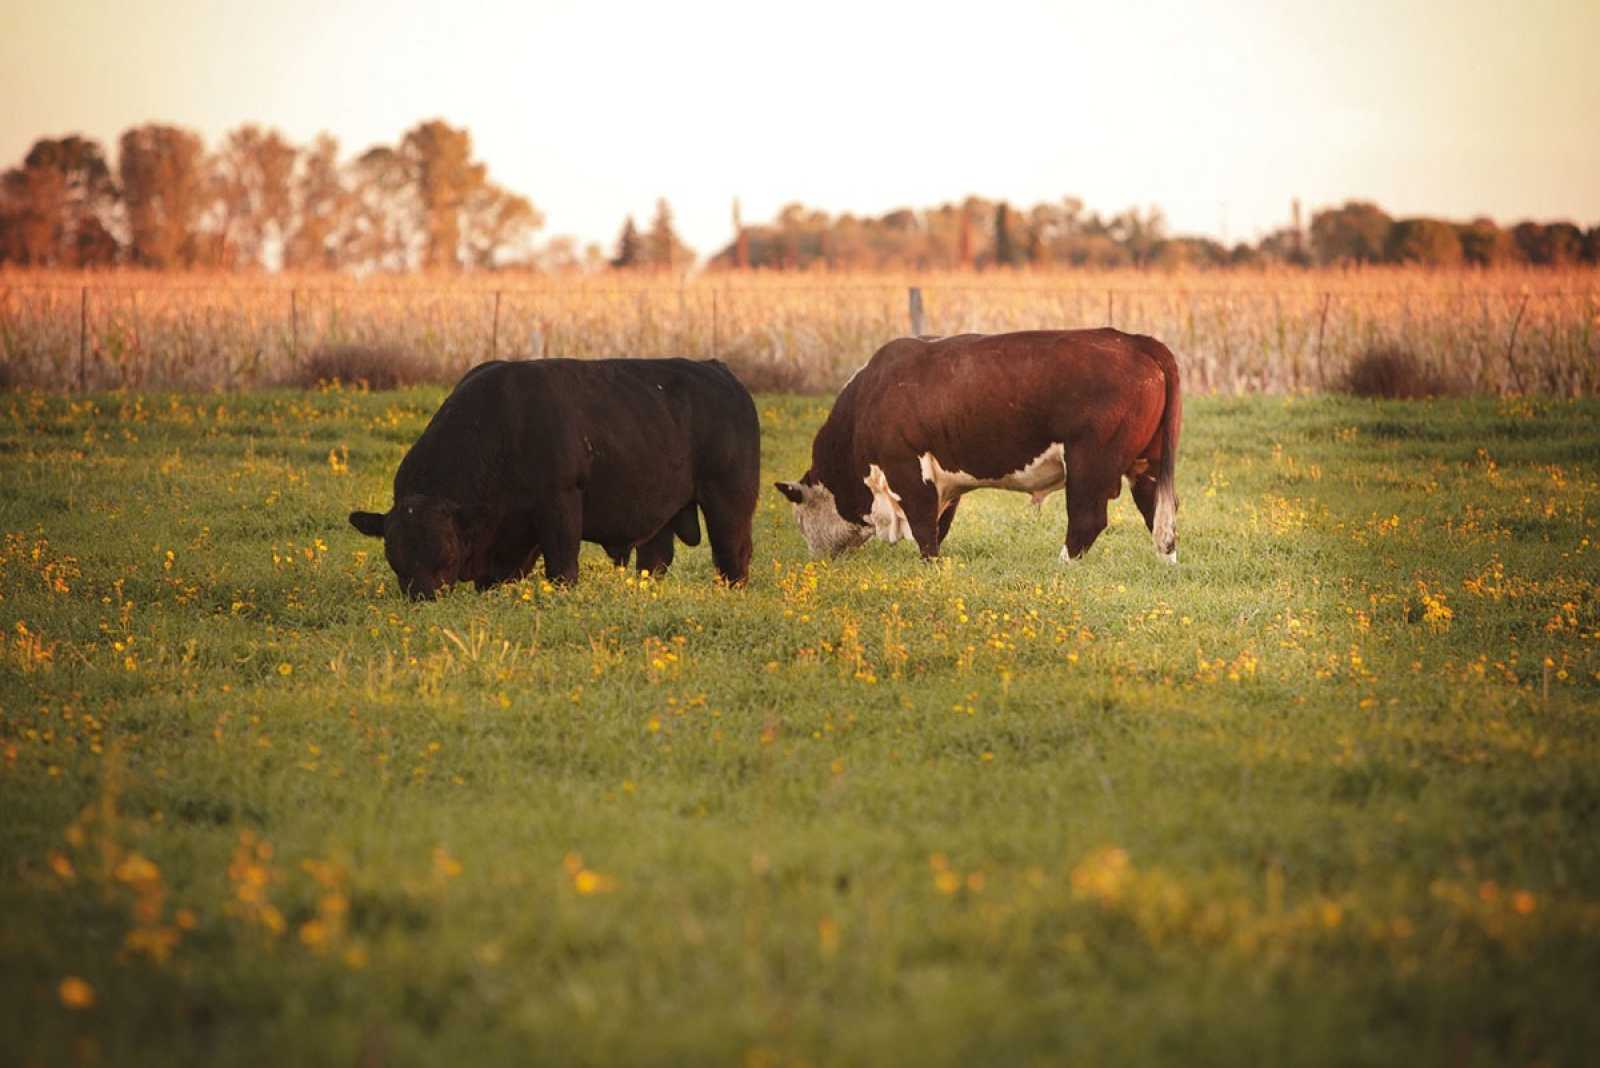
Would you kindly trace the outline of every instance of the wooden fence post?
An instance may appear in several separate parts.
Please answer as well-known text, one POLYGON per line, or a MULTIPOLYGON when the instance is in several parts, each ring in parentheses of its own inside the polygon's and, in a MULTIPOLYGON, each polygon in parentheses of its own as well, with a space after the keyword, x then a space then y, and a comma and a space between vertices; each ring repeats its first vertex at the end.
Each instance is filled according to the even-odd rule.
POLYGON ((84 286, 81 290, 80 315, 79 361, 78 387, 80 393, 86 392, 86 347, 88 296, 88 287, 84 286))
POLYGON ((1107 293, 1107 311, 1106 318, 1107 326, 1115 327, 1114 308, 1114 291, 1108 288, 1107 293))
POLYGON ((1530 296, 1524 292, 1515 317, 1508 341, 1506 353, 1506 361, 1512 374, 1518 395, 1525 393, 1520 370, 1514 360, 1514 349, 1519 326, 1530 296))
POLYGON ((909 305, 910 328, 912 336, 922 336, 924 332, 925 319, 922 293, 920 287, 911 286, 908 293, 909 305))
POLYGON ((1319 390, 1326 391, 1326 380, 1322 356, 1324 331, 1331 298, 1331 294, 1325 291, 1319 322, 1315 353, 1319 382, 1319 390))

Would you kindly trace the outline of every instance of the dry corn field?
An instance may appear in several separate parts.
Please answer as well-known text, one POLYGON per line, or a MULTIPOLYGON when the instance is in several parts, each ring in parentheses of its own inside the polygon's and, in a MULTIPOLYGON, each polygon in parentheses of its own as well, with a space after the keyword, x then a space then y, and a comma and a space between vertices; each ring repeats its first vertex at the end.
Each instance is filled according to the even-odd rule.
POLYGON ((407 364, 414 376, 448 382, 464 368, 495 355, 683 355, 724 358, 756 389, 825 391, 836 387, 884 341, 910 332, 909 287, 921 289, 926 334, 1111 325, 1160 337, 1179 353, 1191 390, 1224 394, 1316 391, 1337 387, 1354 360, 1377 347, 1411 353, 1425 370, 1461 391, 1578 396, 1600 393, 1600 274, 1590 269, 1442 273, 1409 268, 1355 271, 1256 271, 1174 275, 1132 272, 884 274, 709 274, 691 277, 396 276, 358 281, 345 276, 0 273, 0 382, 51 389, 163 388, 234 390, 308 381, 342 354, 407 364))

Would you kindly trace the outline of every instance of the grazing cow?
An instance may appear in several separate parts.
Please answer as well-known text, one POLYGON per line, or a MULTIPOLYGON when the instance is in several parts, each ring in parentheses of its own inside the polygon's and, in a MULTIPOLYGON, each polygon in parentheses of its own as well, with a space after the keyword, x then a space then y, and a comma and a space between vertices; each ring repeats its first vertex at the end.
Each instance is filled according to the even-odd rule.
POLYGON ((716 567, 728 583, 744 582, 751 555, 751 526, 759 485, 760 422, 748 392, 722 362, 676 359, 545 360, 483 363, 464 375, 403 459, 394 480, 394 505, 388 513, 352 512, 348 520, 361 533, 384 539, 385 554, 407 595, 431 599, 442 586, 472 580, 480 590, 527 574, 543 554, 546 576, 554 583, 576 582, 580 541, 598 542, 619 565, 636 549, 639 568, 656 573, 672 562, 674 536, 693 546, 701 539, 697 511, 703 513, 716 567))
POLYGON ((799 481, 775 484, 791 502, 811 555, 834 555, 877 537, 891 543, 911 536, 926 559, 937 556, 963 494, 975 488, 992 487, 1028 492, 1036 502, 1065 486, 1068 523, 1062 562, 1079 559, 1107 524, 1107 503, 1118 496, 1125 476, 1160 554, 1176 563, 1175 461, 1181 421, 1179 374, 1172 352, 1153 338, 1106 329, 896 339, 883 347, 845 385, 813 443, 811 467, 799 481))

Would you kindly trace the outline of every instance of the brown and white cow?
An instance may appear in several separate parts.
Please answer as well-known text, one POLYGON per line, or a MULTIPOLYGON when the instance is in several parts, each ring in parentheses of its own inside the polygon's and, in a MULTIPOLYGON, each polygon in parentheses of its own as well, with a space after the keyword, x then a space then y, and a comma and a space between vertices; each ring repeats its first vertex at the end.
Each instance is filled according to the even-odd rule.
POLYGON ((989 486, 1030 493, 1036 501, 1065 486, 1068 523, 1062 562, 1080 558, 1107 524, 1107 506, 1127 479, 1159 553, 1177 563, 1175 460, 1182 419, 1178 365, 1169 349, 1153 338, 1106 329, 1039 331, 929 339, 900 338, 884 346, 846 383, 813 443, 811 467, 799 481, 775 483, 790 502, 812 555, 835 555, 877 537, 890 543, 914 537, 925 559, 937 556, 964 492, 989 486))

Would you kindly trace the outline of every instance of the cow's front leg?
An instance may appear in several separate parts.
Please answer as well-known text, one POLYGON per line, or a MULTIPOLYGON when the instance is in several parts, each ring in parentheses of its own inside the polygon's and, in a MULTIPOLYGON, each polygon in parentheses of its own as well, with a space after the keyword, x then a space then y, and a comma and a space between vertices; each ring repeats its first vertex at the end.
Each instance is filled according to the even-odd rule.
POLYGON ((638 547, 637 564, 639 570, 655 576, 665 572, 674 559, 674 529, 669 523, 648 540, 638 547))
POLYGON ((1129 479, 1132 496, 1148 530, 1153 532, 1156 503, 1156 481, 1154 477, 1141 475, 1129 479))
POLYGON ((546 577, 552 583, 563 585, 574 585, 578 577, 578 560, 582 531, 582 494, 576 487, 546 496, 537 510, 536 517, 540 546, 543 551, 546 577))
POLYGON ((502 520, 487 554, 484 571, 475 580, 476 587, 482 591, 502 582, 515 581, 529 573, 538 561, 540 551, 532 514, 523 512, 510 515, 502 520))
POLYGON ((937 558, 944 531, 948 531, 948 524, 940 521, 938 492, 933 485, 923 480, 920 466, 915 463, 894 465, 884 468, 887 485, 897 499, 885 506, 897 507, 904 515, 906 521, 924 559, 937 558))
POLYGON ((731 586, 744 585, 753 551, 752 532, 752 516, 757 488, 756 482, 730 478, 704 484, 699 489, 698 498, 712 552, 714 565, 721 576, 731 586))

